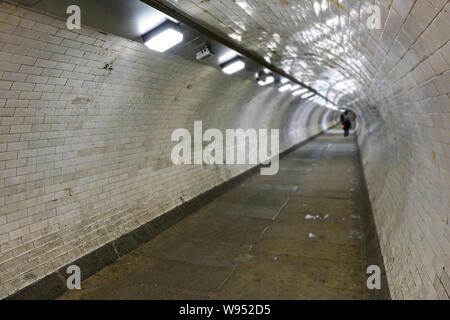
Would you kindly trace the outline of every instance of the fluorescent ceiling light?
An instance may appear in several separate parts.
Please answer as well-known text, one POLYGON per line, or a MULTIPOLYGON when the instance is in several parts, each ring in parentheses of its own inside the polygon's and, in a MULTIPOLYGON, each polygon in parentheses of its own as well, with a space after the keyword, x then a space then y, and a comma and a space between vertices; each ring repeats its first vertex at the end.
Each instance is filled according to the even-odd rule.
POLYGON ((242 36, 236 33, 235 33, 228 34, 229 37, 235 40, 240 41, 242 40, 242 36))
POLYGON ((307 99, 315 95, 314 94, 313 92, 309 92, 301 96, 302 99, 307 99))
POLYGON ((291 87, 291 91, 294 91, 300 88, 301 86, 297 84, 296 84, 291 87))
POLYGON ((297 95, 303 94, 309 91, 306 89, 300 89, 293 92, 294 97, 295 96, 299 96, 297 95))
POLYGON ((238 54, 237 52, 233 50, 229 50, 228 52, 223 55, 219 57, 219 63, 224 63, 228 61, 229 61, 237 56, 238 56, 238 54))
POLYGON ((291 84, 287 84, 283 86, 282 86, 278 89, 280 92, 284 92, 290 89, 291 88, 291 84))
POLYGON ((286 78, 281 78, 281 83, 284 84, 290 81, 286 78))
POLYGON ((258 80, 258 85, 263 86, 274 83, 275 79, 273 76, 267 76, 265 81, 260 80, 259 82, 258 80))
POLYGON ((154 50, 160 52, 164 52, 178 44, 183 41, 183 34, 171 27, 170 27, 153 36, 146 41, 145 44, 149 49, 154 50))
POLYGON ((339 108, 335 106, 330 103, 327 103, 325 106, 330 109, 338 111, 339 109, 339 108))
POLYGON ((245 68, 245 63, 241 60, 237 60, 233 62, 223 67, 222 66, 222 71, 227 74, 232 74, 242 70, 245 68))

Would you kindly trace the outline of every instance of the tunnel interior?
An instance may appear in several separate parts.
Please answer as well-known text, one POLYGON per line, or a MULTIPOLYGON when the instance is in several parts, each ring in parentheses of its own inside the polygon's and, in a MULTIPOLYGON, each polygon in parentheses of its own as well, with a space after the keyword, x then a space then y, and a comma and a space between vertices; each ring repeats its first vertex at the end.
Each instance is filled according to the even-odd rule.
MULTIPOLYGON (((360 169, 367 198, 364 211, 370 213, 367 222, 374 229, 366 234, 381 265, 390 297, 394 299, 448 299, 450 291, 450 230, 448 226, 450 190, 450 0, 364 0, 198 1, 192 0, 128 1, 25 1, 0 1, 0 298, 11 297, 37 283, 46 286, 30 292, 58 292, 60 285, 48 285, 63 274, 67 265, 94 256, 100 265, 107 265, 122 256, 119 245, 130 234, 156 221, 161 224, 183 208, 196 205, 203 196, 255 171, 256 164, 173 165, 170 154, 175 144, 170 137, 174 130, 184 128, 194 134, 194 121, 202 121, 203 129, 279 129, 279 152, 287 157, 286 163, 304 150, 326 157, 351 150, 352 166, 360 169), (145 22, 156 16, 164 23, 170 20, 161 11, 179 21, 188 41, 164 53, 154 51, 145 46, 142 35, 151 30, 145 22), (220 57, 231 52, 246 62, 246 69, 231 75, 222 72, 220 57), (66 7, 76 2, 82 10, 82 29, 68 30, 66 7), (352 137, 342 143, 341 114, 344 109, 356 114, 352 137), (194 49, 207 41, 216 54, 203 61, 196 60, 194 49), (264 69, 275 76, 274 84, 262 86, 255 81, 255 73, 264 69), (313 98, 292 94, 295 90, 280 91, 284 80, 314 94, 313 98), (195 25, 210 32, 205 36, 191 26, 195 25)), ((318 160, 324 166, 330 162, 318 160)))

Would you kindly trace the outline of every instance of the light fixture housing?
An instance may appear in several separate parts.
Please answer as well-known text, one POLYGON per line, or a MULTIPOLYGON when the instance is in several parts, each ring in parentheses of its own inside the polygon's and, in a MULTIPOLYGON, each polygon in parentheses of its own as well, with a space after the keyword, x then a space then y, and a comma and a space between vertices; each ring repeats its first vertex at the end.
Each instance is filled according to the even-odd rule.
POLYGON ((274 76, 273 76, 270 75, 265 77, 265 80, 262 80, 262 79, 257 82, 259 86, 264 86, 274 83, 275 79, 274 76))
POLYGON ((195 51, 196 59, 202 61, 200 60, 204 60, 214 55, 214 52, 213 52, 209 43, 203 43, 203 44, 195 49, 195 51))
POLYGON ((257 83, 261 86, 265 86, 271 84, 275 82, 275 78, 273 74, 267 69, 265 68, 258 71, 255 76, 257 83))
POLYGON ((145 45, 150 49, 159 52, 163 53, 177 45, 183 41, 184 35, 179 29, 178 25, 174 21, 168 20, 152 30, 143 36, 143 40, 145 45))
POLYGON ((241 58, 237 57, 237 58, 230 60, 230 61, 223 64, 221 66, 222 71, 227 74, 233 74, 240 71, 244 69, 246 65, 244 61, 241 58))

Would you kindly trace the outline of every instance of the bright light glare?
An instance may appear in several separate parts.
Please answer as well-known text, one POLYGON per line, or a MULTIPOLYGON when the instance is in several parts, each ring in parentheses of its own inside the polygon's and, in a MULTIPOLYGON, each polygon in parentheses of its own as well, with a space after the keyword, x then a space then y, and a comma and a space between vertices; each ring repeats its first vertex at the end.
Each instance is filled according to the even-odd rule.
POLYGON ((169 20, 176 23, 179 23, 178 19, 177 21, 176 19, 164 14, 165 17, 169 20))
POLYGON ((336 110, 339 110, 339 108, 335 106, 334 107, 331 103, 327 103, 325 106, 330 109, 338 111, 336 110))
POLYGON ((318 14, 319 16, 320 11, 321 13, 321 9, 320 2, 319 4, 316 0, 314 3, 314 10, 317 16, 318 14))
POLYGON ((237 56, 238 56, 238 54, 237 52, 233 50, 229 50, 228 52, 223 55, 219 57, 219 63, 223 63, 228 61, 232 59, 237 56))
POLYGON ((281 83, 284 84, 290 81, 286 78, 281 78, 281 83))
POLYGON ((242 40, 242 36, 238 34, 234 33, 230 33, 232 34, 228 34, 229 37, 235 40, 240 41, 242 40))
POLYGON ((275 80, 273 76, 267 76, 265 81, 260 80, 259 82, 258 80, 258 85, 263 86, 265 86, 269 84, 272 84, 274 81, 275 80))
POLYGON ((250 6, 244 1, 246 0, 236 0, 236 4, 240 6, 243 10, 247 12, 248 11, 252 11, 250 6))
POLYGON ((294 97, 295 96, 299 96, 298 95, 306 93, 308 90, 306 89, 299 89, 301 90, 297 90, 293 92, 294 97))
POLYGON ((284 92, 290 89, 291 88, 291 84, 287 84, 283 86, 278 89, 280 92, 284 92))
POLYGON ((154 50, 160 52, 164 52, 183 41, 183 34, 179 32, 172 28, 169 28, 156 35, 144 43, 149 49, 154 50))
POLYGON ((302 99, 307 99, 315 95, 314 94, 313 92, 309 92, 301 96, 302 99))
POLYGON ((243 61, 239 60, 235 62, 234 62, 227 66, 222 69, 224 73, 228 74, 232 74, 242 70, 245 68, 245 64, 243 61))
POLYGON ((300 88, 300 85, 296 84, 293 86, 292 85, 291 91, 294 91, 300 88))

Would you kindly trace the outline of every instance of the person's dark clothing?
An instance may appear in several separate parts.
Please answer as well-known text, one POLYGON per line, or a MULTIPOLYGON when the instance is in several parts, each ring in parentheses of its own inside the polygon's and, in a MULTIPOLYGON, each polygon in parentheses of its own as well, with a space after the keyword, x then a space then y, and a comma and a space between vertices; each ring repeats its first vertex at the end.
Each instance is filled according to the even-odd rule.
POLYGON ((344 124, 344 136, 347 137, 349 136, 349 132, 351 128, 352 124, 351 125, 351 121, 347 120, 345 120, 343 126, 344 124))

